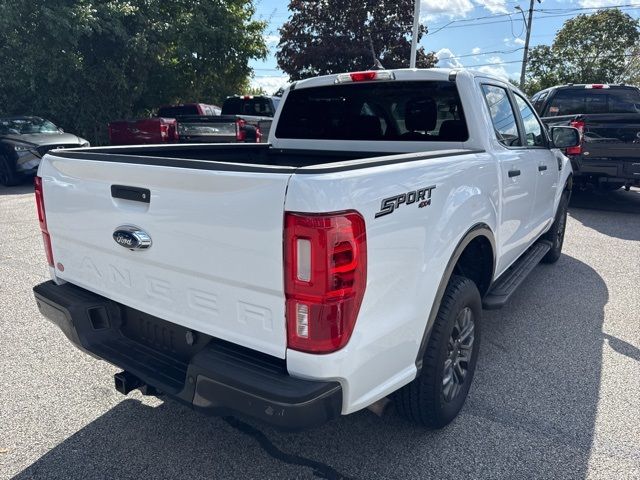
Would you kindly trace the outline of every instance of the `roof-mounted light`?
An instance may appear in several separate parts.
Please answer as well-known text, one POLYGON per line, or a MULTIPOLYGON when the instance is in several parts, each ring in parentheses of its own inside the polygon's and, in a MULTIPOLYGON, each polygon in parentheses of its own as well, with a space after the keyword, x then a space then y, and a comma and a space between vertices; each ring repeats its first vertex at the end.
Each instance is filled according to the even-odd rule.
POLYGON ((587 89, 606 89, 610 88, 610 86, 606 84, 589 84, 585 85, 586 90, 587 89))
POLYGON ((393 72, 382 70, 376 71, 365 71, 346 73, 338 74, 336 78, 335 83, 344 83, 368 81, 375 81, 394 80, 395 76, 393 72))

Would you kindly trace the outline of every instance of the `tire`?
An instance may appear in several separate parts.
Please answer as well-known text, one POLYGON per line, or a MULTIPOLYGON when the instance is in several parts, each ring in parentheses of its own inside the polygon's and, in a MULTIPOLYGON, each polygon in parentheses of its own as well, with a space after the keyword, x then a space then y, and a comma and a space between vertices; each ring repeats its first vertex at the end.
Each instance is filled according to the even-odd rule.
POLYGON ((18 184, 21 179, 9 161, 4 155, 0 155, 0 185, 7 186, 14 186, 18 184))
POLYGON ((549 231, 545 234, 543 238, 551 242, 553 246, 541 260, 544 263, 551 264, 557 262, 561 255, 564 239, 566 227, 567 214, 569 199, 569 195, 566 191, 562 196, 556 213, 556 217, 549 231))
POLYGON ((424 353, 422 369, 418 377, 396 392, 396 408, 401 416, 419 425, 434 429, 442 428, 448 424, 456 417, 463 406, 472 381, 478 356, 480 342, 481 296, 474 282, 462 276, 453 276, 447 286, 424 353))

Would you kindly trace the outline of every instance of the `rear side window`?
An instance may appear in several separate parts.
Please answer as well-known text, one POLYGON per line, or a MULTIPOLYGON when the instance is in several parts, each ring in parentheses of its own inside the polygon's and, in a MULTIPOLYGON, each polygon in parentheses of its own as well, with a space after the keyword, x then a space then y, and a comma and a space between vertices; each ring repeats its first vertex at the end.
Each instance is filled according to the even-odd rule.
POLYGON ((503 145, 511 147, 514 146, 521 146, 520 138, 517 125, 516 117, 506 89, 498 86, 490 85, 481 85, 497 138, 503 145))
POLYGON ((199 115, 198 109, 196 105, 180 105, 182 106, 162 107, 158 110, 158 117, 175 118, 176 116, 187 115, 199 115))
POLYGON ((582 87, 578 88, 561 89, 551 98, 543 116, 555 116, 581 114, 626 113, 640 113, 640 91, 634 88, 618 88, 614 87, 606 89, 588 89, 582 87))
POLYGON ((396 141, 449 141, 462 142, 468 139, 467 127, 456 84, 446 81, 392 81, 358 83, 299 89, 290 92, 283 106, 276 132, 277 138, 303 139, 396 141))
POLYGON ((541 91, 543 92, 539 92, 532 97, 531 101, 536 111, 540 114, 542 113, 542 109, 544 102, 544 101, 547 97, 549 93, 549 91, 541 91))

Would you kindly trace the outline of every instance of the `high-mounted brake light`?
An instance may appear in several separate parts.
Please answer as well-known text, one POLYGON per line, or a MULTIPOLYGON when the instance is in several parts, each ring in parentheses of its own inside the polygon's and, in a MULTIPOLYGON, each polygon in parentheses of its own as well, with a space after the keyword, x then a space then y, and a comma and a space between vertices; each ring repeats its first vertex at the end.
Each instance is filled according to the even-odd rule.
POLYGON ((610 88, 610 86, 606 84, 589 84, 585 85, 586 90, 587 89, 606 89, 610 88))
POLYGON ((47 261, 50 267, 54 266, 53 254, 52 249, 50 236, 48 231, 43 194, 42 178, 38 176, 34 177, 35 197, 38 218, 43 240, 47 261))
POLYGON ((366 233, 364 218, 357 212, 349 211, 340 213, 320 214, 285 213, 285 231, 284 260, 288 348, 311 353, 329 353, 340 349, 346 345, 352 334, 366 287, 367 266, 366 233))
POLYGON ((395 76, 393 72, 382 70, 377 71, 364 71, 338 74, 336 78, 335 83, 347 83, 352 82, 371 81, 390 80, 394 80, 395 76))
POLYGON ((246 128, 245 130, 246 121, 242 119, 238 118, 236 121, 236 141, 239 142, 244 142, 246 139, 246 128))
POLYGON ((581 120, 575 120, 570 122, 570 126, 576 128, 580 133, 580 144, 576 146, 567 148, 566 150, 566 154, 573 155, 580 155, 582 152, 582 144, 584 136, 584 132, 585 122, 581 120))

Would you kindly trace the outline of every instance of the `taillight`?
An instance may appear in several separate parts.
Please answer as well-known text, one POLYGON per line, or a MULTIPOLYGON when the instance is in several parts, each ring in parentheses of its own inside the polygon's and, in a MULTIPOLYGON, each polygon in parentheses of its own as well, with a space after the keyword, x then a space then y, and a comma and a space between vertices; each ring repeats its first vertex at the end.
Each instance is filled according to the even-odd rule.
POLYGON ((566 149, 566 154, 575 155, 580 155, 582 152, 583 133, 584 133, 585 122, 581 120, 575 120, 570 122, 570 126, 575 128, 579 130, 580 134, 580 145, 574 147, 570 147, 566 149))
POLYGON ((38 218, 42 235, 46 255, 49 266, 53 267, 54 265, 53 255, 50 237, 47 226, 43 193, 42 178, 38 176, 34 177, 35 196, 38 218))
POLYGON ((244 142, 246 139, 246 131, 245 127, 246 123, 243 119, 238 118, 236 121, 236 141, 239 142, 244 142))
POLYGON ((169 126, 166 124, 161 124, 160 127, 160 131, 161 141, 165 141, 168 139, 169 135, 169 126))
POLYGON ((285 213, 285 235, 284 256, 287 332, 289 348, 310 353, 329 353, 340 349, 346 345, 352 334, 366 287, 367 263, 365 219, 356 211, 338 213, 317 214, 285 213))

